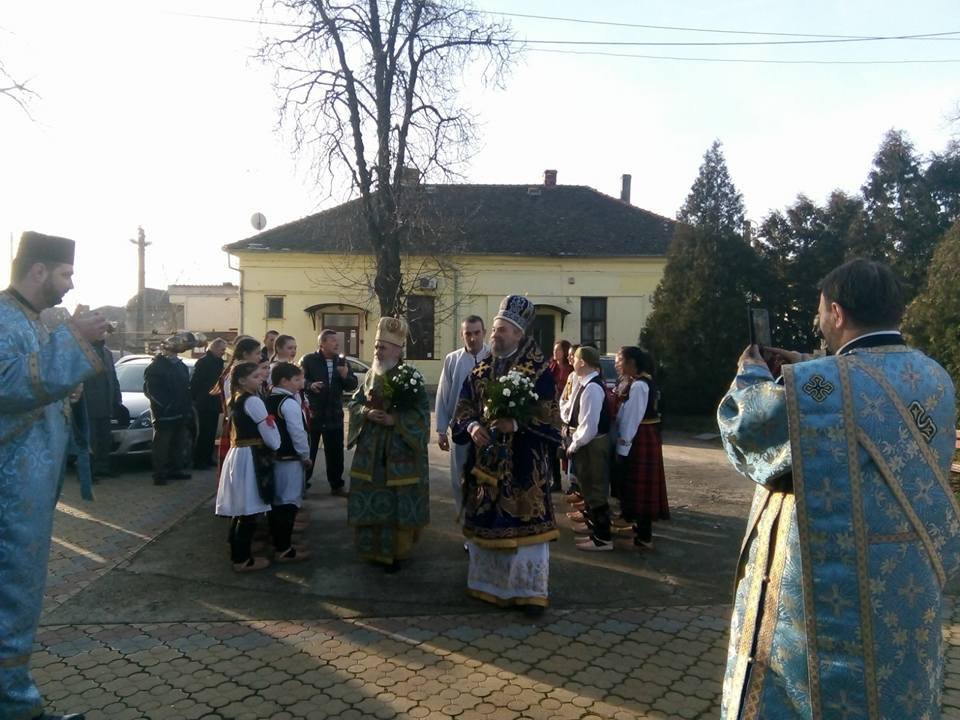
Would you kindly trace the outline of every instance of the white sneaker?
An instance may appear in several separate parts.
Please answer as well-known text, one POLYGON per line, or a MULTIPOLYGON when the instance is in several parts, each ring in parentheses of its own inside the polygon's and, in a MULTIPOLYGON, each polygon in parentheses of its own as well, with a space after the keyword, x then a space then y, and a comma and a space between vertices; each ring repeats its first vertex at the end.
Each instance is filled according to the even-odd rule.
POLYGON ((612 540, 606 541, 591 536, 583 542, 579 542, 576 546, 578 550, 589 552, 595 552, 612 551, 614 547, 612 540))
POLYGON ((582 535, 590 535, 593 531, 584 523, 573 523, 572 528, 575 534, 582 535))

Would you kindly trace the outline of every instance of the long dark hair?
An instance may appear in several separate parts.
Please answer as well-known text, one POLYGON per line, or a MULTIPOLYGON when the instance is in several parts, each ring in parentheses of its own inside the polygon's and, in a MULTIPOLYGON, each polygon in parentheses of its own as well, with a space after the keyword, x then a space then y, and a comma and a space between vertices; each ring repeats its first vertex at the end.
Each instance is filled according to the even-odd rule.
POLYGON ((654 379, 656 367, 652 354, 648 351, 637 346, 624 346, 620 348, 620 353, 624 359, 631 361, 634 365, 638 374, 645 374, 654 379))
POLYGON ((292 341, 296 343, 296 338, 289 335, 281 334, 275 340, 273 356, 269 359, 272 362, 276 361, 278 350, 292 341))
POLYGON ((247 336, 242 336, 235 341, 232 356, 232 366, 240 362, 240 358, 260 348, 262 343, 254 338, 247 336))
POLYGON ((231 409, 235 401, 245 392, 240 387, 240 383, 259 369, 259 364, 250 362, 241 362, 233 365, 230 375, 231 385, 231 396, 229 402, 231 409))
POLYGON ((555 347, 559 345, 563 351, 563 358, 562 363, 570 368, 571 364, 569 358, 570 350, 572 346, 570 342, 564 339, 562 339, 555 343, 555 347))

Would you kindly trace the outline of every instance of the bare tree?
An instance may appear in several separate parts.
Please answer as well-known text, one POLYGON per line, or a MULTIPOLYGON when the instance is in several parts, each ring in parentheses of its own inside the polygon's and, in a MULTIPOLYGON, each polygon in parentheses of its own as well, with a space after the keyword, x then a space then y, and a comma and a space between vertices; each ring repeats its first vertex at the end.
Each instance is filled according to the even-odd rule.
POLYGON ((19 81, 10 75, 2 61, 0 61, 0 95, 5 96, 17 103, 27 116, 32 118, 28 105, 31 99, 39 96, 36 92, 27 86, 26 82, 19 81))
POLYGON ((405 243, 419 242, 411 219, 417 203, 408 200, 416 192, 418 177, 453 177, 469 154, 477 132, 475 117, 459 97, 465 72, 476 67, 485 82, 500 86, 517 49, 509 24, 493 21, 464 0, 274 0, 272 8, 284 10, 292 19, 293 35, 266 41, 260 56, 277 67, 276 85, 281 97, 281 125, 292 126, 296 151, 311 150, 318 175, 331 190, 344 170, 350 178, 351 191, 359 196, 374 267, 373 287, 384 315, 403 311, 405 291, 402 264, 405 243))

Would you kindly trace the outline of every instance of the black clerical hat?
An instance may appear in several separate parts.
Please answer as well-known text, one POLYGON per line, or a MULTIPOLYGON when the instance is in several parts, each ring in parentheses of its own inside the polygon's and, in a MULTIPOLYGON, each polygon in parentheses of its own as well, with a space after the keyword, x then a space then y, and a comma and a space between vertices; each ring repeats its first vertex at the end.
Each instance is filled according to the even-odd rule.
POLYGON ((17 255, 18 260, 33 262, 46 262, 73 265, 75 254, 75 242, 70 239, 42 234, 32 231, 27 231, 22 234, 17 255))

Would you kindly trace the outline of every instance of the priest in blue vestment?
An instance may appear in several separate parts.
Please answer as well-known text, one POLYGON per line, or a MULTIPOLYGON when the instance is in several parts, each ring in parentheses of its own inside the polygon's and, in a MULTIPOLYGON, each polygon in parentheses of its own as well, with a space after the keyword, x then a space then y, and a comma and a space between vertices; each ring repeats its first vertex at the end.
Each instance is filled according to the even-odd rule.
POLYGON ((948 482, 957 419, 953 381, 935 361, 906 345, 897 329, 904 309, 899 283, 888 267, 858 258, 832 271, 820 284, 819 328, 832 355, 818 358, 772 349, 748 348, 741 358, 738 374, 717 412, 725 450, 734 466, 757 485, 740 557, 721 716, 730 720, 796 718, 939 719, 944 657, 941 634, 943 587, 960 566, 960 510, 948 482), (766 362, 783 363, 781 378, 775 379, 766 362))
POLYGON ((0 718, 15 720, 67 718, 78 720, 82 715, 45 715, 42 699, 29 671, 29 662, 42 605, 54 511, 62 480, 68 436, 71 431, 67 395, 85 379, 104 369, 90 342, 103 338, 108 324, 97 314, 80 314, 51 328, 39 317, 42 310, 57 305, 72 286, 74 244, 71 240, 29 232, 23 234, 13 266, 11 287, 0 293, 0 432, 0 718))

